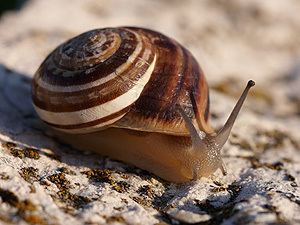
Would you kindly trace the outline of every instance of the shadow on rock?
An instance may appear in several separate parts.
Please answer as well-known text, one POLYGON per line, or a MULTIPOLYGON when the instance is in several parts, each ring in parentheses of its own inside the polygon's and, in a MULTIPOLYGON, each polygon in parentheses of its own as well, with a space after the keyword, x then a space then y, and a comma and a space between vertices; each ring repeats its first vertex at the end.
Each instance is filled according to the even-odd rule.
POLYGON ((31 79, 27 75, 15 72, 4 66, 0 64, 0 107, 1 121, 0 128, 1 132, 9 135, 9 133, 16 134, 21 133, 20 130, 24 131, 27 127, 23 124, 27 119, 36 118, 36 115, 33 108, 31 101, 30 93, 30 89, 31 79), (23 129, 20 128, 23 127, 23 129))
POLYGON ((87 167, 92 168, 108 168, 114 170, 121 167, 123 171, 134 172, 136 175, 149 177, 148 172, 143 173, 138 169, 132 166, 128 166, 122 163, 102 157, 94 153, 86 152, 75 149, 71 146, 61 141, 55 137, 55 132, 40 120, 34 109, 31 98, 31 79, 29 75, 24 74, 14 71, 2 64, 0 64, 0 131, 0 140, 7 143, 8 142, 7 146, 13 145, 17 144, 18 148, 25 150, 29 148, 36 149, 37 152, 42 155, 50 156, 48 151, 44 149, 52 151, 51 158, 58 160, 71 166, 87 167))

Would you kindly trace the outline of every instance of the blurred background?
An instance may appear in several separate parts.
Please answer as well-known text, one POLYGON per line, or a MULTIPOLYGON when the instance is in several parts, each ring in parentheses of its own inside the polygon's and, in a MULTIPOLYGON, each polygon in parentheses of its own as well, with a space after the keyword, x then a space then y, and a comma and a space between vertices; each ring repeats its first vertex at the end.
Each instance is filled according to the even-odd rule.
MULTIPOLYGON (((0 187, 13 192, 24 199, 31 199, 39 204, 38 210, 30 212, 49 218, 50 223, 39 224, 53 224, 53 217, 74 224, 105 224, 111 216, 121 215, 126 218, 127 224, 134 224, 132 217, 137 218, 138 224, 142 218, 144 224, 155 224, 162 209, 178 207, 193 212, 207 211, 213 224, 219 224, 222 219, 226 219, 225 224, 244 224, 245 219, 250 224, 299 224, 300 140, 300 0, 273 1, 249 0, 77 0, 0 0, 0 143, 2 147, 0 153, 0 187), (123 25, 144 27, 159 31, 175 39, 191 51, 203 69, 210 89, 212 124, 216 129, 224 123, 238 97, 249 79, 256 80, 256 86, 251 90, 229 140, 223 150, 222 155, 229 172, 227 176, 213 176, 211 181, 203 182, 199 181, 194 188, 180 188, 172 184, 168 185, 151 175, 144 176, 138 169, 109 159, 78 152, 52 138, 48 128, 40 127, 41 123, 34 112, 31 102, 31 78, 45 57, 58 45, 70 38, 91 29, 123 25), (130 184, 129 191, 124 193, 115 192, 113 184, 88 182, 87 177, 81 173, 93 168, 108 169, 113 175, 130 184), (47 177, 60 171, 65 167, 75 172, 62 181, 67 184, 72 183, 71 194, 66 193, 70 201, 53 187, 55 183, 47 177), (33 173, 38 193, 34 194, 28 181, 19 176, 24 169, 33 173), (20 153, 29 147, 41 155, 40 159, 21 158, 20 153), (145 189, 149 196, 142 195, 141 201, 136 201, 137 191, 144 183, 153 189, 145 189), (201 207, 200 200, 207 203, 212 202, 201 207), (213 203, 218 207, 211 211, 213 203), (82 200, 87 196, 91 202, 82 200), (58 205, 53 196, 60 200, 58 205), (121 207, 111 209, 116 204, 121 207), (4 180, 5 176, 13 178, 4 180), (49 182, 54 183, 51 189, 49 182), (129 173, 117 174, 121 171, 129 173), (265 213, 273 210, 272 214, 265 213)), ((15 210, 16 205, 20 207, 13 194, 9 195, 13 197, 11 211, 4 204, 0 204, 0 219, 11 217, 13 222, 18 218, 24 219, 27 214, 20 210, 15 210)))
POLYGON ((3 0, 2 2, 1 0, 0 7, 0 16, 5 12, 11 10, 17 10, 21 9, 22 5, 27 1, 25 0, 3 0))
POLYGON ((31 77, 41 62, 52 49, 65 40, 82 32, 95 28, 126 25, 147 27, 161 32, 176 39, 190 50, 194 54, 205 73, 209 84, 212 89, 230 96, 238 96, 248 79, 254 79, 257 85, 252 94, 252 102, 250 107, 259 114, 278 117, 283 119, 300 116, 300 39, 300 2, 296 0, 278 1, 267 1, 253 0, 249 1, 237 0, 205 0, 201 1, 193 0, 186 1, 174 0, 114 0, 110 1, 96 0, 54 0, 50 1, 42 0, 1 0, 0 5, 0 63, 9 68, 31 77))

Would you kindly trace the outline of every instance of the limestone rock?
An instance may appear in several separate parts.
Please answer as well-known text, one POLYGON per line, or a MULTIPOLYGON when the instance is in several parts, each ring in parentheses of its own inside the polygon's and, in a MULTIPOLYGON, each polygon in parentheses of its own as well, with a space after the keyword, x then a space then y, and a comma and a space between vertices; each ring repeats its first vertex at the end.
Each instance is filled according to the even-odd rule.
POLYGON ((80 0, 30 0, 21 10, 4 14, 0 20, 0 202, 0 224, 171 224, 199 222, 217 224, 251 224, 255 223, 290 224, 300 224, 300 133, 299 62, 300 4, 298 0, 276 1, 208 0, 202 1, 164 1, 80 0), (51 131, 40 122, 32 107, 30 97, 30 80, 40 63, 53 48, 70 37, 94 28, 122 25, 135 25, 155 29, 175 38, 192 51, 204 70, 210 87, 212 123, 216 129, 222 126, 248 79, 253 78, 257 83, 235 125, 230 139, 223 149, 224 160, 228 168, 228 175, 223 177, 219 171, 210 177, 194 182, 179 185, 166 182, 147 172, 126 164, 88 152, 79 151, 56 140, 51 131))

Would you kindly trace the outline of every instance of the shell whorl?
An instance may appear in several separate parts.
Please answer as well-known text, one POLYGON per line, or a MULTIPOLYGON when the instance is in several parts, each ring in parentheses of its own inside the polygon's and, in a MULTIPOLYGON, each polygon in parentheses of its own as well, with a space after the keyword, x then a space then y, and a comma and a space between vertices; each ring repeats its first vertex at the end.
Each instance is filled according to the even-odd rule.
POLYGON ((110 126, 152 132, 159 132, 177 135, 189 135, 184 122, 176 107, 180 104, 185 108, 189 117, 195 120, 195 110, 202 119, 201 123, 204 131, 212 132, 208 124, 209 106, 208 88, 202 71, 192 54, 177 42, 160 33, 148 29, 131 27, 118 27, 92 30, 73 38, 59 46, 47 57, 37 71, 33 80, 33 102, 37 112, 44 121, 55 128, 71 133, 86 133, 95 131, 104 127, 110 126))
POLYGON ((36 110, 39 115, 45 122, 54 127, 65 131, 74 133, 78 132, 81 133, 90 132, 113 123, 129 111, 129 106, 133 104, 139 97, 146 84, 149 80, 155 65, 156 57, 153 47, 146 38, 134 32, 124 28, 108 28, 90 31, 82 34, 70 40, 56 48, 46 59, 42 64, 36 73, 33 82, 33 102, 36 110))

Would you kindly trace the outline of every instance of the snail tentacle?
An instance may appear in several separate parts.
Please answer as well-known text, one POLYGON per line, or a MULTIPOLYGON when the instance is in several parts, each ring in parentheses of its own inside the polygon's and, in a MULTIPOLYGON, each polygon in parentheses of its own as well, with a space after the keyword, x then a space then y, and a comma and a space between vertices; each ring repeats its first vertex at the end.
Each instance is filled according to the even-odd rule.
POLYGON ((187 115, 184 111, 182 107, 180 106, 179 105, 178 110, 184 120, 186 124, 186 126, 189 131, 191 138, 193 146, 196 148, 204 149, 205 147, 205 145, 203 141, 201 141, 205 138, 205 134, 203 131, 197 130, 197 129, 194 125, 192 121, 187 115))
POLYGON ((233 110, 230 115, 225 124, 218 133, 216 137, 215 136, 215 141, 218 145, 222 147, 226 142, 230 134, 232 128, 236 119, 245 100, 251 87, 255 86, 255 82, 251 80, 249 80, 246 87, 240 97, 233 110))

